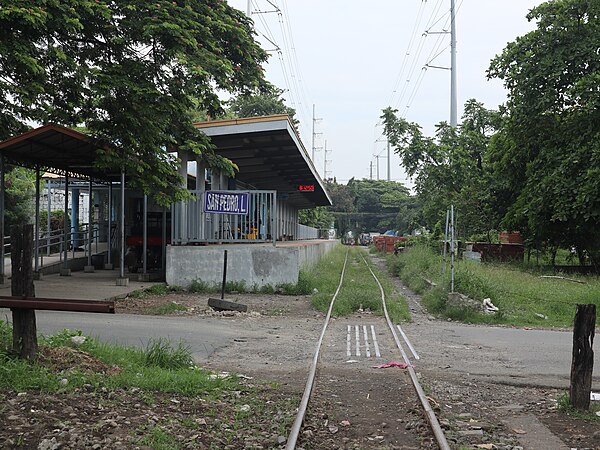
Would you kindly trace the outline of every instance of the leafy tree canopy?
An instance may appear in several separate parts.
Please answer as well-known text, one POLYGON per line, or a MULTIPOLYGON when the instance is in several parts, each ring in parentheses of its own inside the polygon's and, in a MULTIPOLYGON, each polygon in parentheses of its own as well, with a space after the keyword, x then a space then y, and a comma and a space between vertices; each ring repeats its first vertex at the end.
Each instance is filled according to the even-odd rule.
POLYGON ((600 71, 600 2, 596 0, 561 0, 543 3, 529 12, 528 19, 537 22, 537 29, 507 45, 503 52, 492 61, 488 74, 490 78, 501 78, 508 90, 508 97, 505 126, 494 143, 492 155, 499 179, 505 180, 505 194, 511 203, 504 223, 524 230, 533 243, 549 242, 553 245, 576 245, 594 254, 597 262, 600 251, 600 238, 597 232, 600 221, 600 71))
POLYGON ((211 167, 233 175, 234 164, 214 154, 206 137, 192 127, 193 112, 200 109, 215 117, 223 110, 217 92, 226 91, 235 94, 256 89, 264 80, 261 65, 266 59, 266 54, 255 41, 250 20, 223 0, 155 0, 151 1, 125 0, 116 2, 101 0, 30 1, 20 0, 0 0, 0 134, 6 136, 19 131, 25 123, 56 123, 68 126, 83 124, 101 144, 109 144, 111 150, 103 151, 99 163, 101 167, 123 167, 134 180, 135 184, 164 203, 182 196, 175 160, 168 152, 179 149, 188 150, 202 156, 211 167))
POLYGON ((332 199, 333 204, 331 208, 335 217, 336 227, 341 235, 349 231, 356 233, 367 232, 384 232, 388 230, 398 230, 402 232, 409 232, 414 220, 414 215, 410 205, 414 202, 414 198, 410 197, 408 189, 400 183, 380 180, 359 180, 351 179, 347 185, 339 184, 334 180, 327 182, 327 189, 332 199))
POLYGON ((227 104, 229 112, 235 117, 243 118, 247 117, 264 116, 276 114, 288 114, 295 124, 299 123, 295 119, 296 112, 294 108, 287 106, 282 96, 285 92, 270 83, 266 83, 252 91, 232 98, 227 104))
POLYGON ((465 105, 462 122, 455 130, 445 122, 438 124, 435 137, 429 137, 424 135, 419 125, 396 116, 396 111, 388 108, 383 111, 384 132, 393 146, 409 176, 414 177, 417 194, 423 210, 424 225, 431 229, 440 221, 444 221, 447 208, 454 203, 467 234, 490 230, 499 219, 495 202, 495 186, 487 158, 487 154, 490 140, 500 123, 498 113, 484 108, 482 104, 470 99, 465 105))

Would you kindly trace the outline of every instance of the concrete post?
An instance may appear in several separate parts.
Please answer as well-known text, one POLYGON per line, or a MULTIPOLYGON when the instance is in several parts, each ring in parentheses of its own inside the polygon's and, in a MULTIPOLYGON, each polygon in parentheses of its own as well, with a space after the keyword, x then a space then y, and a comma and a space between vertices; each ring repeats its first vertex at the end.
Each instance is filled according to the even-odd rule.
POLYGON ((51 206, 52 200, 51 195, 52 197, 51 190, 51 181, 47 180, 46 184, 47 190, 47 199, 48 197, 47 206, 47 256, 50 256, 51 252, 51 211, 52 213, 51 206))
MULTIPOLYGON (((178 218, 180 226, 180 232, 181 244, 186 244, 188 240, 188 232, 187 209, 187 201, 181 201, 180 217, 178 218)), ((180 164, 178 174, 182 177, 181 184, 182 189, 187 189, 188 168, 188 164, 189 156, 187 152, 178 150, 178 157, 180 160, 180 164)))
POLYGON ((113 186, 112 182, 109 182, 108 189, 108 221, 107 244, 107 261, 104 266, 104 270, 113 270, 112 255, 112 229, 113 207, 113 186))
POLYGON ((143 251, 142 261, 143 271, 143 275, 147 275, 147 253, 148 247, 147 249, 148 235, 148 198, 147 194, 144 194, 143 201, 143 247, 142 251, 143 251))
POLYGON ((206 188, 206 164, 198 155, 196 158, 196 191, 198 191, 198 195, 200 208, 199 215, 200 215, 199 222, 199 237, 202 239, 206 239, 206 216, 203 211, 204 201, 204 195, 206 188))
POLYGON ((84 272, 89 273, 94 272, 94 267, 92 264, 92 253, 93 231, 93 182, 91 177, 89 181, 88 194, 88 222, 87 245, 87 264, 84 268, 84 272))
POLYGON ((63 249, 62 247, 64 264, 60 271, 60 276, 71 276, 71 271, 68 266, 68 255, 69 233, 68 234, 69 226, 69 219, 68 215, 69 209, 69 200, 68 193, 69 178, 68 174, 65 174, 64 202, 63 223, 63 249))
POLYGON ((120 240, 120 267, 119 276, 116 281, 116 285, 121 286, 128 286, 129 278, 125 277, 124 269, 125 259, 125 247, 126 243, 125 238, 125 172, 124 167, 121 171, 121 180, 120 193, 121 201, 119 218, 120 240))
POLYGON ((4 250, 5 240, 4 241, 5 233, 5 172, 4 157, 3 153, 0 157, 0 226, 0 284, 4 284, 6 279, 5 274, 5 259, 4 261, 5 254, 4 250))
POLYGON ((73 248, 73 252, 79 245, 79 194, 80 192, 78 188, 73 188, 71 191, 71 239, 73 248))
POLYGON ((36 169, 35 194, 35 214, 34 237, 34 271, 33 275, 34 279, 40 279, 39 266, 39 240, 40 218, 40 170, 39 165, 36 169))

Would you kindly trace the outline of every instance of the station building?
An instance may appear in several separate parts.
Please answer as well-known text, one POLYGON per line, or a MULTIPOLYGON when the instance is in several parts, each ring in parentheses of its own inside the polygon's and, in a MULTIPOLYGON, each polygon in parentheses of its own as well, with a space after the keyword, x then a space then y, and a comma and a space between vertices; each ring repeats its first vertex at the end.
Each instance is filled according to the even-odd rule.
MULTIPOLYGON (((173 204, 170 208, 161 207, 141 192, 127 188, 128 176, 123 172, 99 169, 95 166, 97 147, 90 137, 71 129, 55 125, 45 125, 0 143, 0 177, 4 196, 4 169, 7 163, 31 168, 36 171, 35 255, 34 268, 37 275, 57 271, 66 276, 73 270, 118 269, 117 284, 125 284, 131 276, 142 279, 164 278, 168 284, 186 287, 196 281, 212 284, 222 282, 224 250, 228 253, 228 281, 244 282, 249 288, 297 282, 300 266, 313 263, 335 245, 336 241, 321 239, 320 231, 298 223, 299 210, 331 205, 331 200, 288 115, 195 123, 195 126, 212 139, 216 153, 231 160, 239 169, 234 179, 211 170, 196 155, 179 152, 180 174, 190 192, 189 200, 173 204), (65 227, 50 233, 51 200, 58 192, 62 192, 65 227), (86 193, 88 224, 80 223, 79 201, 81 192, 86 193), (49 199, 44 205, 46 226, 42 226, 40 198, 49 199)), ((4 201, 0 199, 0 229, 4 226, 4 201)), ((0 257, 0 273, 6 273, 5 259, 0 257)))

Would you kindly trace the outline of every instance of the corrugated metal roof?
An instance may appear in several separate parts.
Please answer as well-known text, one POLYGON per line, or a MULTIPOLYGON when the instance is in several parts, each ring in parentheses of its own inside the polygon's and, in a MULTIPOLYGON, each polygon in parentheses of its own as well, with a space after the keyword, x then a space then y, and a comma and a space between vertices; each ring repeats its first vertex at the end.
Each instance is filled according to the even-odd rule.
POLYGON ((331 200, 317 171, 288 116, 284 115, 267 116, 239 119, 204 122, 193 124, 210 137, 216 148, 216 153, 233 161, 240 168, 236 178, 259 189, 275 190, 287 196, 290 203, 300 208, 308 208, 331 205, 331 200), (315 191, 299 191, 298 186, 313 185, 315 191))

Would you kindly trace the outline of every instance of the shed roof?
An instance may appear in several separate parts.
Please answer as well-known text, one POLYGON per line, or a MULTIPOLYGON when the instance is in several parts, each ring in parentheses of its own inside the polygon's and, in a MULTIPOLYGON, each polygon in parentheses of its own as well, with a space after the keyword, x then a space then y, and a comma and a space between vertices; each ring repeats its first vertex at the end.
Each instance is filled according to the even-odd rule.
POLYGON ((194 123, 195 126, 209 136, 216 147, 216 153, 233 161, 240 168, 236 178, 259 189, 275 190, 286 195, 290 203, 300 208, 308 208, 331 205, 331 200, 317 171, 288 116, 283 114, 268 116, 194 123), (299 186, 314 185, 314 191, 299 191, 299 186))
POLYGON ((91 137, 69 128, 53 124, 48 124, 13 137, 0 143, 0 152, 4 155, 6 162, 21 166, 32 168, 42 168, 47 171, 61 175, 68 175, 77 178, 91 178, 100 181, 109 181, 118 179, 120 173, 101 170, 95 167, 97 153, 100 148, 91 137))

